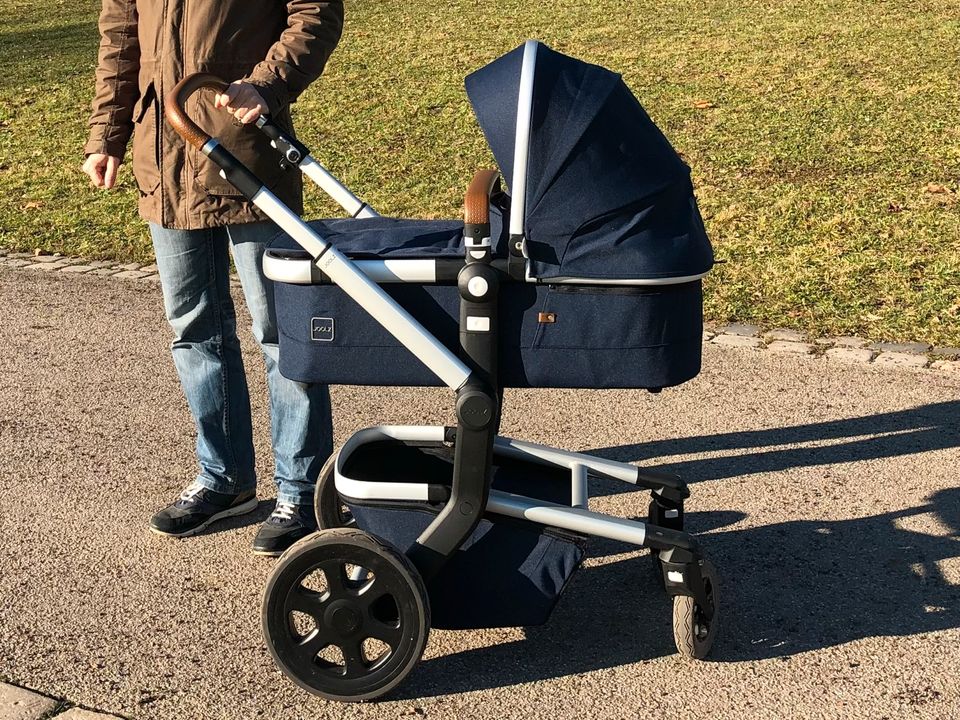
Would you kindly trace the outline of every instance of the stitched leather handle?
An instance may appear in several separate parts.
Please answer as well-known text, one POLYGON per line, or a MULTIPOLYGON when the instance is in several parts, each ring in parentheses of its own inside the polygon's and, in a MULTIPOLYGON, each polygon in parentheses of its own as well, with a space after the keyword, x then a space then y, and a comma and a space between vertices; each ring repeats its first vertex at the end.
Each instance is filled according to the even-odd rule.
POLYGON ((208 74, 198 73, 187 76, 176 85, 165 100, 165 116, 170 125, 189 143, 200 151, 212 137, 203 130, 186 114, 185 107, 186 101, 196 92, 204 88, 211 88, 220 93, 225 93, 229 85, 218 77, 208 74))
POLYGON ((465 224, 484 225, 489 223, 489 199, 500 178, 500 173, 496 170, 489 169, 478 171, 470 184, 465 197, 464 208, 464 218, 465 224))

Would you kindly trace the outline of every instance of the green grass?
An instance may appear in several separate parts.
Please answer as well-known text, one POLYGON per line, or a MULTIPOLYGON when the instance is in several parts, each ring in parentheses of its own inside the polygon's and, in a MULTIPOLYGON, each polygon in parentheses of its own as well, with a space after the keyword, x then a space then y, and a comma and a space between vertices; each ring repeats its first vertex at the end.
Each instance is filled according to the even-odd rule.
MULTIPOLYGON (((727 261, 709 277, 706 312, 714 321, 737 320, 804 329, 817 334, 856 333, 876 339, 917 339, 960 345, 960 102, 959 7, 955 2, 818 0, 707 0, 703 3, 601 0, 542 3, 456 1, 424 5, 393 0, 349 2, 346 33, 327 73, 296 106, 300 133, 319 158, 383 213, 424 217, 456 216, 468 178, 492 160, 461 89, 464 75, 531 36, 556 48, 619 71, 693 169, 699 200, 718 255, 727 261)), ((0 203, 0 245, 20 249, 38 248, 99 257, 145 260, 151 254, 146 234, 135 214, 135 189, 127 174, 119 194, 90 191, 78 170, 95 57, 97 1, 61 0, 55 4, 0 0, 0 203)), ((312 216, 336 212, 312 190, 307 205, 312 216)))

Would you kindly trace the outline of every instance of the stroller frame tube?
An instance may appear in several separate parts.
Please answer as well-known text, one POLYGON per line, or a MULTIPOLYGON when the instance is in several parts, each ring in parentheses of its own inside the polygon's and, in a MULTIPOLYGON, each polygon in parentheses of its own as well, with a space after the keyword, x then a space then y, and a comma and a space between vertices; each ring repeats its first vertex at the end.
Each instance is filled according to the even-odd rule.
MULTIPOLYGON (((570 470, 571 505, 567 506, 491 489, 485 508, 486 512, 588 535, 661 550, 695 554, 699 551, 695 539, 686 533, 654 526, 641 521, 609 516, 589 510, 589 493, 586 484, 589 475, 604 477, 663 491, 667 494, 679 485, 682 498, 687 496, 686 485, 676 476, 644 470, 634 465, 607 460, 496 435, 494 445, 494 454, 570 470)), ((450 429, 443 426, 402 426, 384 425, 367 428, 354 433, 338 452, 334 468, 335 485, 339 494, 347 500, 385 503, 398 502, 445 502, 445 486, 433 486, 423 483, 400 483, 367 481, 351 478, 342 471, 349 457, 363 445, 384 440, 390 440, 422 446, 440 445, 450 437, 450 429)))

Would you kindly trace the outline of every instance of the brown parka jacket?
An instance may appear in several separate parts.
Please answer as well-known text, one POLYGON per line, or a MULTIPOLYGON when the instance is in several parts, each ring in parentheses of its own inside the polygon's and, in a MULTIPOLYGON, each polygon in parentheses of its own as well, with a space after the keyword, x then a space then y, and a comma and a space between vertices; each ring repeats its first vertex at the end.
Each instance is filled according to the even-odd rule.
MULTIPOLYGON (((123 158, 128 140, 133 136, 132 164, 140 194, 139 211, 143 218, 169 228, 194 229, 251 222, 266 218, 220 175, 218 167, 184 142, 162 118, 163 98, 184 75, 207 71, 229 82, 242 79, 258 87, 274 120, 292 132, 289 105, 321 73, 342 32, 343 0, 316 2, 304 0, 104 0, 100 20, 101 43, 86 153, 103 153, 123 158)), ((252 126, 239 126, 227 111, 213 109, 213 91, 205 90, 192 96, 186 107, 188 114, 243 162, 294 211, 302 212, 302 187, 298 170, 281 168, 278 155, 264 135, 252 126)))

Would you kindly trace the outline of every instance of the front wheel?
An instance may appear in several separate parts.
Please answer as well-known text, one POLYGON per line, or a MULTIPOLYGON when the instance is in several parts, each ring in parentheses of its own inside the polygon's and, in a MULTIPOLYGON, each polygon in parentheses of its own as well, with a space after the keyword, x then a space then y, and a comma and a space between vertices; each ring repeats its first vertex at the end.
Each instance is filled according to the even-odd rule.
POLYGON ((331 700, 352 702, 376 699, 401 683, 419 661, 427 642, 430 624, 429 600, 423 580, 411 561, 394 547, 362 531, 344 528, 323 530, 295 544, 280 559, 269 577, 265 593, 262 615, 264 637, 270 653, 282 672, 301 688, 331 700))
POLYGON ((676 647, 681 654, 691 659, 703 659, 708 655, 714 642, 718 628, 719 608, 719 591, 717 574, 710 561, 702 560, 700 569, 706 593, 715 608, 711 620, 706 619, 700 606, 692 596, 678 595, 673 597, 673 631, 676 647))

